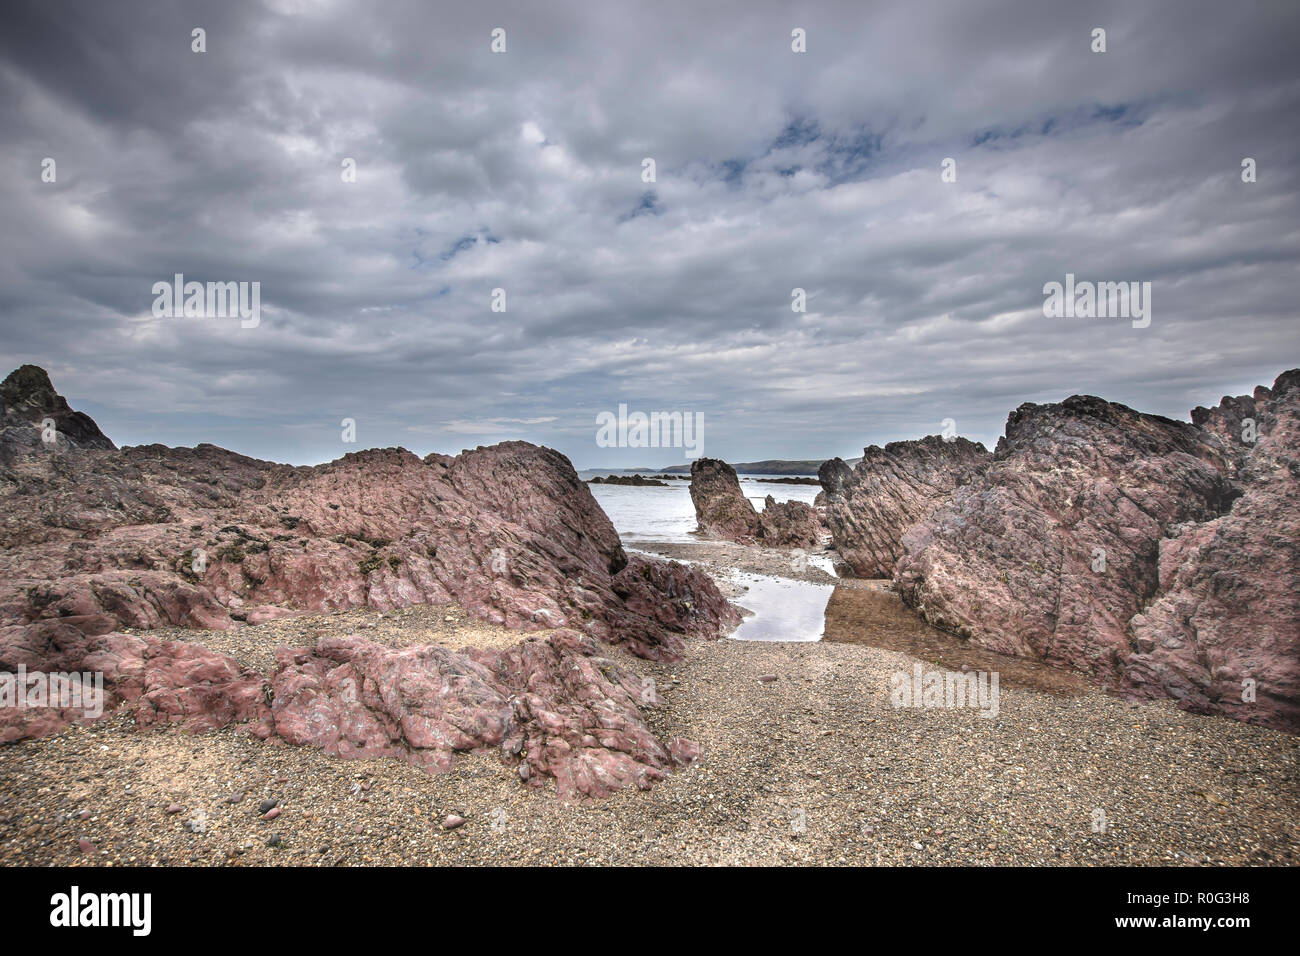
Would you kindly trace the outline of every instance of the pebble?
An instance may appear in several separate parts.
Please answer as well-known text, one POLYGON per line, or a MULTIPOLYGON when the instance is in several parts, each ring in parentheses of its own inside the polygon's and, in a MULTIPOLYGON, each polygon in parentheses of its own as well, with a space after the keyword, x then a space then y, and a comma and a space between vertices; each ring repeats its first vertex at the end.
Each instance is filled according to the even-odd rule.
POLYGON ((259 814, 265 814, 277 806, 279 800, 272 799, 268 799, 261 802, 258 807, 259 814))
POLYGON ((279 807, 273 807, 262 815, 263 819, 268 821, 276 819, 280 815, 281 811, 279 807))
POLYGON ((465 822, 464 818, 455 814, 451 814, 444 819, 443 824, 444 829, 451 830, 461 827, 465 822))

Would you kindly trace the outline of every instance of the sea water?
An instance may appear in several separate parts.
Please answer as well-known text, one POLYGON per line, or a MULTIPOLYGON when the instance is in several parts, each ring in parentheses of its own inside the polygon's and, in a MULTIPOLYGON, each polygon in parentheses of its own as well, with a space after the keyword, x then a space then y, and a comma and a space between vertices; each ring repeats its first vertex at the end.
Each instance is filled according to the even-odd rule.
MULTIPOLYGON (((733 580, 749 589, 734 600, 752 612, 730 636, 734 639, 762 641, 818 641, 823 635, 825 610, 834 586, 734 570, 733 580)), ((689 489, 689 481, 666 477, 667 486, 587 485, 626 545, 636 551, 638 543, 657 542, 684 543, 700 541, 691 533, 697 526, 689 489)), ((821 487, 814 485, 755 481, 755 476, 739 476, 742 491, 758 511, 762 511, 769 493, 776 501, 797 500, 812 504, 821 487)), ((828 557, 808 554, 807 561, 833 574, 828 557)), ((584 479, 597 475, 606 476, 608 472, 580 472, 584 479)))
MULTIPOLYGON (((667 487, 594 484, 588 486, 596 500, 609 517, 623 541, 628 544, 651 541, 681 543, 700 540, 690 533, 696 528, 695 514, 689 491, 689 481, 676 478, 664 478, 667 487)), ((820 489, 818 485, 759 482, 752 476, 740 476, 741 490, 759 512, 763 510, 766 496, 770 494, 776 501, 797 500, 811 505, 820 489)), ((594 476, 605 477, 610 472, 584 471, 579 474, 584 480, 594 476)), ((646 474, 642 477, 654 478, 654 474, 646 474)))

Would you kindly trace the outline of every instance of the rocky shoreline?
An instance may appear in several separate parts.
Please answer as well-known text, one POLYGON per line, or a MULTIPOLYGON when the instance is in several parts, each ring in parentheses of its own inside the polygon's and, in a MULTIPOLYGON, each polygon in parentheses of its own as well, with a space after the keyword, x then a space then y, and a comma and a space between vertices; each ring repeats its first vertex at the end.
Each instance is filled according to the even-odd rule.
POLYGON ((598 476, 588 479, 587 484, 602 484, 644 487, 668 487, 668 482, 651 478, 647 478, 639 474, 628 476, 610 475, 602 478, 598 476))
MULTIPOLYGON (((889 676, 918 662, 914 653, 833 639, 842 626, 875 639, 921 625, 893 594, 868 629, 859 615, 827 609, 828 640, 815 643, 700 642, 680 661, 665 664, 611 651, 638 681, 652 680, 660 703, 642 709, 656 736, 697 740, 699 757, 646 792, 629 789, 598 801, 557 799, 556 785, 527 788, 491 754, 465 754, 439 775, 393 759, 339 760, 317 748, 275 745, 229 729, 193 734, 175 728, 140 734, 128 715, 0 748, 0 864, 269 866, 436 865, 1297 865, 1300 845, 1293 823, 1300 811, 1300 742, 1286 733, 1179 711, 1171 702, 1132 704, 1085 686, 1055 691, 1006 681, 997 721, 961 712, 893 708, 887 694, 889 676), (259 809, 269 799, 281 811, 270 821, 259 809), (1096 811, 1105 813, 1106 833, 1093 830, 1096 811), (466 822, 447 830, 452 814, 466 822)), ((460 607, 425 607, 301 616, 200 635, 204 643, 265 674, 276 666, 269 649, 323 636, 359 634, 391 648, 433 643, 452 649, 512 647, 520 635, 504 626, 476 621, 460 607)), ((794 570, 781 552, 717 541, 654 546, 723 577, 733 568, 823 576, 821 569, 794 570)), ((883 588, 884 582, 844 581, 841 593, 883 588)))
MULTIPOLYGON (((704 534, 690 543, 643 542, 629 552, 564 457, 520 442, 425 460, 398 449, 360 453, 312 470, 256 462, 216 448, 119 450, 29 368, 5 381, 0 476, 9 505, 0 524, 0 668, 95 668, 106 672, 110 707, 105 719, 86 722, 70 712, 5 710, 0 721, 0 865, 907 864, 1295 865, 1300 859, 1300 740, 1283 730, 1189 712, 1172 699, 1136 701, 1109 694, 1076 670, 931 626, 944 623, 899 582, 919 535, 1013 452, 961 464, 961 476, 927 481, 924 501, 891 491, 913 471, 911 446, 887 448, 850 472, 831 461, 827 508, 751 508, 724 462, 698 463, 691 490, 704 534), (822 641, 733 641, 747 574, 834 585, 822 641), (825 545, 854 514, 849 487, 887 458, 890 469, 875 495, 904 549, 865 535, 860 553, 895 562, 893 579, 836 578, 825 545), (900 673, 997 671, 1004 677, 995 720, 972 708, 899 706, 892 693, 900 673), (69 426, 48 448, 35 423, 48 415, 69 426)), ((1235 458, 1225 481, 1268 486, 1258 450, 1235 458)), ((1279 389, 1232 410, 1275 415, 1279 389)), ((933 462, 948 452, 931 441, 922 451, 933 462)))
POLYGON ((25 697, 0 708, 0 743, 54 734, 68 723, 125 713, 141 728, 173 726, 198 733, 228 728, 349 758, 388 757, 445 773, 459 753, 492 751, 529 787, 554 778, 562 796, 605 796, 628 785, 643 789, 694 758, 696 747, 689 739, 658 739, 639 710, 656 698, 608 656, 615 647, 647 660, 680 660, 688 640, 716 640, 740 619, 709 578, 680 564, 626 554, 611 523, 563 455, 519 441, 421 459, 402 448, 354 452, 323 466, 297 468, 249 459, 213 446, 114 448, 88 419, 71 412, 41 369, 27 366, 5 379, 0 474, 6 505, 0 525, 0 672, 23 675, 95 674, 98 706, 25 697), (468 617, 523 632, 512 646, 453 650, 434 643, 393 649, 357 634, 306 633, 301 644, 276 647, 274 671, 257 671, 205 645, 202 632, 236 630, 298 615, 366 608, 383 612, 416 605, 459 606, 468 617), (159 636, 167 627, 187 629, 178 641, 159 636), (65 434, 48 423, 75 425, 65 434))

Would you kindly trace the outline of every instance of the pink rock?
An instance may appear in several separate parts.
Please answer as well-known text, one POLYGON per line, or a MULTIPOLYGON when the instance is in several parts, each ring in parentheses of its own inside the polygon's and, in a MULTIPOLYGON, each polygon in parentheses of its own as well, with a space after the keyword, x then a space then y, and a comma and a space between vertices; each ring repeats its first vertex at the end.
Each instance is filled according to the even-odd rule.
POLYGON ((620 593, 645 590, 642 585, 618 586, 616 579, 630 563, 614 529, 568 461, 556 452, 517 441, 449 456, 419 458, 400 448, 357 452, 320 467, 296 468, 252 460, 205 444, 189 450, 152 446, 65 455, 56 469, 50 456, 26 456, 0 523, 0 627, 58 620, 87 634, 175 625, 221 629, 291 614, 367 606, 381 611, 413 604, 460 603, 473 617, 527 630, 568 626, 656 658, 682 636, 714 637, 733 611, 705 574, 688 569, 673 575, 677 601, 689 603, 693 613, 677 615, 677 631, 628 608, 620 593), (196 573, 199 551, 208 563, 196 573))
MULTIPOLYGON (((270 718, 264 695, 266 680, 256 673, 242 670, 233 660, 201 646, 117 633, 90 636, 58 620, 42 620, 26 626, 0 627, 0 670, 14 672, 21 664, 30 672, 102 674, 103 716, 128 706, 141 729, 161 724, 176 724, 193 731, 210 731, 230 724, 270 718)), ((84 700, 81 707, 0 708, 0 741, 40 736, 58 730, 68 722, 91 719, 84 700)), ((84 685, 93 686, 93 678, 84 685)))
MULTIPOLYGON (((652 660, 677 661, 691 639, 714 639, 738 622, 738 614, 706 575, 680 564, 626 555, 612 525, 564 455, 520 441, 421 459, 403 449, 369 449, 317 467, 292 467, 250 459, 210 445, 176 449, 155 445, 115 450, 61 401, 40 371, 22 370, 9 380, 0 443, 0 480, 11 490, 0 513, 0 669, 91 671, 103 674, 106 713, 128 708, 140 729, 167 724, 198 732, 237 725, 257 737, 320 746, 343 757, 392 755, 434 771, 448 768, 456 751, 499 746, 512 767, 527 743, 531 784, 553 775, 562 794, 599 795, 627 785, 648 786, 670 763, 666 749, 642 723, 631 678, 600 657, 594 638, 652 660), (503 651, 453 653, 435 646, 392 650, 351 638, 278 654, 279 669, 270 680, 205 647, 119 631, 175 626, 221 629, 297 613, 457 603, 472 617, 527 631, 554 629, 552 636, 503 651), (32 443, 34 414, 53 408, 85 442, 56 457, 32 443)), ((0 742, 41 735, 90 716, 70 708, 0 709, 0 742)))
POLYGON ((1225 399, 1234 418, 1244 406, 1261 431, 1255 444, 1241 443, 1241 421, 1219 433, 1235 440, 1236 474, 1243 492, 1225 515, 1205 523, 1180 528, 1159 543, 1159 595, 1128 622, 1137 649, 1128 656, 1121 689, 1142 697, 1173 696, 1188 710, 1219 714, 1294 731, 1300 730, 1300 504, 1300 372, 1281 375, 1273 389, 1257 389, 1254 398, 1225 399))
POLYGON ((702 534, 740 541, 751 541, 758 533, 758 514, 742 492, 734 468, 725 462, 717 459, 701 458, 692 462, 690 492, 695 509, 698 528, 702 534))
POLYGON ((984 446, 959 437, 947 442, 937 435, 918 440, 891 442, 883 448, 874 445, 864 449, 863 458, 852 469, 838 457, 824 463, 818 473, 825 493, 825 521, 846 573, 859 577, 876 578, 891 576, 902 549, 902 535, 950 497, 955 488, 980 473, 990 459, 984 446))
POLYGON ((771 547, 812 547, 820 543, 822 528, 816 510, 803 502, 792 501, 777 503, 770 495, 766 497, 764 512, 758 513, 742 491, 734 468, 722 460, 702 458, 692 462, 690 491, 700 534, 746 543, 756 542, 771 547))
POLYGON ((1195 414, 1204 427, 1149 415, 1083 395, 1056 405, 1022 405, 1008 419, 1007 431, 986 471, 955 490, 952 499, 906 533, 894 578, 902 596, 932 623, 995 651, 1036 658, 1076 670, 1127 695, 1144 698, 1173 697, 1182 707, 1292 730, 1300 729, 1300 523, 1296 477, 1300 472, 1300 370, 1281 375, 1273 387, 1195 414), (1261 435, 1254 445, 1240 442, 1242 410, 1253 411, 1261 435))
POLYGON ((698 758, 700 750, 698 744, 685 738, 677 737, 670 740, 668 744, 668 750, 671 760, 675 765, 682 766, 689 764, 698 758))
POLYGON ((322 747, 327 753, 349 758, 391 757, 406 760, 432 773, 449 769, 457 752, 491 749, 509 760, 526 751, 528 772, 519 771, 526 783, 541 774, 555 778, 560 796, 602 796, 626 786, 647 787, 672 764, 669 752, 644 722, 634 693, 638 685, 613 662, 599 656, 596 643, 575 631, 561 631, 543 640, 529 641, 508 649, 452 651, 436 644, 394 649, 356 637, 324 639, 311 651, 280 649, 280 666, 273 679, 275 732, 291 744, 322 747))
POLYGON ((464 825, 465 821, 460 815, 450 814, 444 820, 442 826, 448 830, 456 829, 464 825))
POLYGON ((771 547, 789 547, 812 548, 821 544, 823 528, 818 512, 806 503, 794 500, 778 502, 769 494, 765 499, 764 510, 758 514, 758 524, 757 543, 771 547))

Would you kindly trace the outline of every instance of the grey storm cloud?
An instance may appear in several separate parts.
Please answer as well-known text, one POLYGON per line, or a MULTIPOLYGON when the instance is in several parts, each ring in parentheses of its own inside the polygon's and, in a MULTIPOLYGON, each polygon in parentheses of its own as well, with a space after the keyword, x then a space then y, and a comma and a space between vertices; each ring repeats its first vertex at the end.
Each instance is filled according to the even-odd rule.
POLYGON ((304 463, 339 456, 342 419, 355 419, 358 443, 446 451, 516 436, 560 448, 580 467, 654 466, 681 460, 676 451, 597 447, 596 416, 619 408, 705 414, 705 453, 735 460, 856 454, 866 444, 935 433, 952 417, 960 434, 992 444, 1015 405, 1088 392, 1172 416, 1264 382, 1298 362, 1300 8, 1293 3, 808 3, 459 3, 284 0, 201 4, 10 2, 0 40, 0 320, 6 369, 33 361, 120 444, 214 442, 251 455, 304 463), (1152 324, 1143 330, 1117 319, 1045 319, 1042 286, 1069 274, 1091 280, 1152 282, 1152 324), (260 281, 263 313, 256 329, 221 318, 155 318, 151 287, 178 272, 195 281, 260 281), (1258 182, 1242 183, 1242 158, 1257 161, 1258 182), (793 288, 807 290, 807 312, 791 312, 793 288), (792 29, 806 30, 807 53, 791 51, 792 29), (1106 53, 1089 49, 1095 27, 1106 29, 1106 53), (493 288, 506 289, 507 311, 490 310, 493 288), (957 182, 941 182, 941 162, 956 160, 957 182), (206 30, 206 53, 191 51, 193 28, 206 30), (506 30, 506 53, 489 49, 496 27, 506 30), (56 182, 41 181, 44 158, 57 161, 56 182), (656 182, 642 182, 643 158, 655 159, 656 182), (356 160, 356 182, 339 175, 344 158, 356 160))

